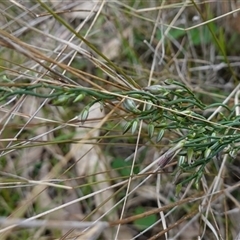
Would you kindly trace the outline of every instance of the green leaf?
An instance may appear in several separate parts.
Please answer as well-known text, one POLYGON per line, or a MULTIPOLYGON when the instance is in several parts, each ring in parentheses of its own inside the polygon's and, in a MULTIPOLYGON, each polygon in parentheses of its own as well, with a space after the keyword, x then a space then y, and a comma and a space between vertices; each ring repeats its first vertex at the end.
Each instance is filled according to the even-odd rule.
MULTIPOLYGON (((168 35, 172 37, 172 38, 176 40, 186 35, 186 31, 185 30, 177 29, 173 29, 173 28, 169 31, 168 35)), ((159 31, 157 33, 157 39, 162 39, 162 33, 163 32, 159 31)))
MULTIPOLYGON (((207 25, 204 25, 204 26, 197 28, 195 28, 189 31, 190 36, 194 46, 197 46, 201 44, 201 43, 206 44, 211 43, 212 39, 212 35, 207 25)), ((215 32, 217 31, 217 27, 216 24, 209 24, 209 25, 213 32, 215 32)))
MULTIPOLYGON (((135 220, 134 223, 135 226, 140 230, 144 230, 152 225, 157 221, 157 217, 156 214, 152 214, 154 215, 147 216, 143 218, 135 220)), ((137 207, 135 210, 135 213, 136 215, 139 214, 146 212, 145 208, 141 207, 137 207)))
MULTIPOLYGON (((132 164, 129 160, 129 162, 124 161, 124 159, 120 158, 115 158, 111 163, 111 167, 117 171, 120 175, 125 177, 129 177, 131 172, 131 164, 132 164)), ((139 167, 135 166, 133 170, 134 174, 137 174, 139 171, 139 167)))
POLYGON ((182 184, 180 183, 181 184, 177 184, 176 187, 176 195, 178 196, 182 188, 182 184))
POLYGON ((169 36, 170 34, 172 38, 177 39, 184 36, 186 33, 184 30, 178 29, 171 29, 169 32, 169 36))
POLYGON ((121 176, 129 176, 131 171, 131 166, 126 162, 122 159, 120 158, 115 158, 112 162, 111 164, 112 168, 117 170, 119 172, 121 176))

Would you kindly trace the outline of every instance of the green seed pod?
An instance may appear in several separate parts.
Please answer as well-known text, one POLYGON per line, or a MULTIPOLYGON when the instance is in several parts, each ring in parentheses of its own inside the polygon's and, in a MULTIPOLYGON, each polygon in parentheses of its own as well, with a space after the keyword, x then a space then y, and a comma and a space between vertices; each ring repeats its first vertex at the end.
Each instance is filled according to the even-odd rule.
POLYGON ((104 109, 104 105, 102 101, 99 102, 100 106, 100 110, 102 113, 104 109))
POLYGON ((89 113, 89 106, 86 106, 82 111, 80 114, 80 118, 82 123, 84 123, 88 117, 89 113))
POLYGON ((174 80, 172 79, 167 79, 163 82, 168 85, 169 85, 173 84, 174 80))
POLYGON ((185 156, 180 156, 178 160, 178 166, 181 167, 185 162, 185 156))
POLYGON ((133 94, 128 94, 133 98, 142 99, 143 96, 140 94, 135 93, 133 94))
POLYGON ((193 112, 189 110, 185 110, 181 112, 182 114, 191 115, 192 115, 193 112))
POLYGON ((58 96, 55 100, 54 98, 51 102, 51 104, 57 106, 61 106, 65 104, 69 100, 69 96, 65 94, 60 96, 58 96))
POLYGON ((137 106, 135 102, 131 99, 126 98, 123 103, 123 105, 125 109, 134 113, 139 113, 141 112, 138 108, 137 110, 137 106))
POLYGON ((194 150, 193 152, 193 148, 188 148, 187 153, 187 155, 188 163, 191 164, 193 156, 194 150))
POLYGON ((162 130, 160 130, 157 136, 156 141, 157 142, 161 141, 164 135, 165 131, 163 128, 162 130))
POLYGON ((124 134, 131 128, 132 124, 132 122, 128 122, 124 125, 123 130, 123 134, 124 134))
POLYGON ((236 158, 238 151, 235 149, 234 149, 229 152, 229 156, 233 158, 234 160, 236 158))
POLYGON ((76 102, 82 101, 84 99, 85 95, 84 93, 80 94, 73 100, 74 104, 76 102))
POLYGON ((187 91, 184 89, 176 89, 175 92, 178 93, 182 93, 187 91))
MULTIPOLYGON (((214 131, 211 135, 213 138, 217 136, 217 135, 214 131)), ((211 139, 211 142, 216 141, 213 139, 211 139)))
POLYGON ((146 110, 148 111, 152 109, 153 108, 153 104, 152 101, 148 100, 146 102, 146 110))
POLYGON ((163 96, 166 96, 171 92, 167 91, 163 93, 163 96))
MULTIPOLYGON (((206 126, 205 129, 210 132, 211 132, 215 129, 214 128, 210 126, 206 126)), ((211 134, 215 136, 215 133, 211 134)))
POLYGON ((207 148, 204 152, 204 157, 207 158, 208 158, 209 154, 210 156, 211 150, 212 149, 207 148))
POLYGON ((195 181, 194 184, 195 187, 198 191, 199 189, 199 181, 195 181))
POLYGON ((137 119, 133 121, 132 126, 132 128, 131 131, 133 135, 137 129, 139 122, 139 120, 137 119))
POLYGON ((200 171, 197 173, 197 176, 195 180, 194 184, 197 190, 199 189, 199 181, 201 180, 203 173, 204 172, 200 171))
POLYGON ((134 101, 131 99, 126 98, 123 103, 123 105, 127 110, 131 110, 137 107, 134 101))
POLYGON ((150 138, 152 138, 154 134, 154 131, 155 127, 151 122, 148 126, 148 134, 150 138))
POLYGON ((144 90, 149 92, 153 94, 158 94, 166 92, 166 89, 162 87, 164 86, 158 85, 153 85, 151 86, 150 86, 143 88, 144 90))

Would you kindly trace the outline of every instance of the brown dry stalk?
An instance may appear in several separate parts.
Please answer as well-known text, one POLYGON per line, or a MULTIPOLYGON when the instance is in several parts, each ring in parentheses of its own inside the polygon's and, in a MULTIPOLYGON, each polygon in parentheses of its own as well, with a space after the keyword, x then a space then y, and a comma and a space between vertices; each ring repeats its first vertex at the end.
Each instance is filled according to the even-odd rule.
POLYGON ((147 240, 152 240, 159 239, 159 237, 163 235, 163 234, 167 232, 171 229, 177 226, 188 219, 192 217, 200 211, 197 209, 195 209, 195 210, 188 214, 184 216, 173 224, 168 227, 167 229, 163 230, 160 232, 156 234, 152 237, 147 240))
MULTIPOLYGON (((59 66, 59 67, 68 71, 74 75, 76 76, 100 90, 106 90, 100 86, 87 78, 85 77, 94 77, 94 76, 90 74, 69 66, 65 64, 59 62, 51 58, 47 57, 39 51, 30 46, 30 45, 23 42, 17 38, 3 30, 0 29, 0 45, 9 48, 13 49, 22 54, 33 60, 43 67, 56 76, 57 76, 58 80, 67 80, 65 76, 55 71, 49 67, 45 64, 44 64, 39 60, 43 60, 52 64, 59 66)), ((91 59, 98 67, 102 67, 93 60, 93 56, 89 53, 89 59, 91 59)))
MULTIPOLYGON (((115 226, 121 224, 126 224, 145 217, 164 211, 183 204, 188 203, 195 201, 200 200, 205 197, 202 192, 201 192, 189 198, 187 198, 174 203, 169 204, 163 207, 151 210, 140 214, 123 219, 115 221, 109 223, 109 226, 115 226)), ((169 231, 171 229, 177 226, 194 215, 199 212, 199 208, 195 209, 190 213, 184 216, 176 222, 168 227, 167 229, 161 231, 155 235, 151 238, 148 240, 152 240, 157 239, 165 233, 169 231)), ((211 199, 211 203, 215 201, 217 199, 223 194, 228 194, 228 192, 233 190, 239 187, 240 183, 239 183, 232 186, 227 189, 224 189, 216 193, 216 195, 211 199)), ((205 207, 209 204, 210 204, 207 200, 206 203, 201 207, 205 207)))
POLYGON ((143 218, 151 215, 154 214, 170 209, 174 207, 179 206, 185 203, 190 203, 188 202, 196 201, 196 199, 197 198, 198 198, 197 200, 201 200, 198 197, 202 195, 203 192, 202 192, 200 193, 199 193, 190 198, 187 198, 174 203, 169 204, 160 208, 155 209, 139 214, 133 216, 120 220, 114 221, 109 223, 110 226, 116 226, 114 225, 124 224, 135 221, 135 220, 143 218))

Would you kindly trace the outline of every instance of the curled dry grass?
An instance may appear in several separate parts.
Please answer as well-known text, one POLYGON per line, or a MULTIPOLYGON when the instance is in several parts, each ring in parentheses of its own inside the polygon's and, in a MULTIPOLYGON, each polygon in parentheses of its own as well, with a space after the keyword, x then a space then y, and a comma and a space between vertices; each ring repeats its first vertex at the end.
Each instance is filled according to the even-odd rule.
POLYGON ((238 31, 238 1, 232 1, 227 6, 225 1, 199 3, 192 1, 37 1, 20 2, 11 0, 0 3, 1 19, 0 39, 1 51, 0 65, 1 83, 0 89, 1 141, 1 211, 1 239, 197 239, 234 239, 240 230, 236 219, 239 214, 239 204, 238 135, 239 117, 238 101, 239 87, 238 83, 239 49, 233 50, 230 44, 238 44, 232 30, 238 31), (158 125, 162 115, 167 118, 165 127, 158 125), (159 115, 155 119, 148 111, 148 105, 159 115), (176 83, 170 82, 164 85, 165 79, 174 79, 176 83), (161 89, 151 88, 153 84, 161 89), (199 140, 203 135, 205 143, 199 140))

